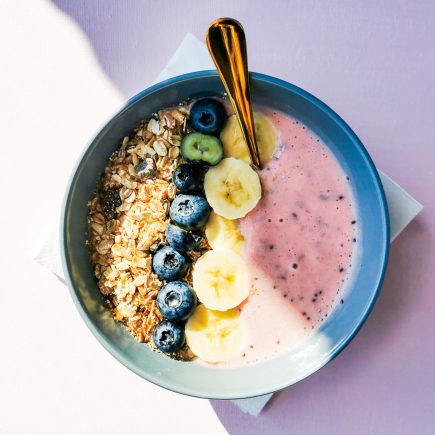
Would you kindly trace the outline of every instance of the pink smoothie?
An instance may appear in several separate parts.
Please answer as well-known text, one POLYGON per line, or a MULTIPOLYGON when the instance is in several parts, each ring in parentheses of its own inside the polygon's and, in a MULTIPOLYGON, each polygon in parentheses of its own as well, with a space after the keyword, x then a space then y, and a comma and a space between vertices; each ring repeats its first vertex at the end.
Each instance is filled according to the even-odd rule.
POLYGON ((262 110, 273 122, 278 132, 280 143, 274 158, 259 172, 264 196, 255 209, 239 222, 240 230, 246 240, 243 256, 252 274, 252 291, 247 301, 241 308, 241 316, 248 332, 248 341, 242 355, 229 364, 234 365, 249 364, 269 359, 294 347, 302 342, 320 325, 336 306, 345 303, 345 285, 350 276, 357 235, 356 213, 350 188, 351 182, 328 149, 315 134, 304 125, 288 116, 274 111, 262 110))

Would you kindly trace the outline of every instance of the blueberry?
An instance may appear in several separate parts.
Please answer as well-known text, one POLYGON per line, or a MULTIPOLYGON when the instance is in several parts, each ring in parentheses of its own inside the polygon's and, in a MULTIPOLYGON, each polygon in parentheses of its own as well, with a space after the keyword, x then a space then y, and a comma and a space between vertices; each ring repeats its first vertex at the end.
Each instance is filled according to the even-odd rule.
POLYGON ((191 315, 197 304, 197 298, 192 288, 186 283, 179 281, 173 281, 163 286, 158 293, 156 301, 160 313, 167 319, 173 321, 182 321, 187 319, 191 315))
POLYGON ((193 162, 203 162, 210 165, 215 165, 221 161, 223 157, 223 145, 218 137, 197 132, 191 132, 182 139, 181 146, 181 154, 186 159, 193 162))
POLYGON ((170 218, 178 225, 186 229, 198 229, 204 226, 209 218, 210 210, 209 204, 204 197, 196 195, 189 195, 181 194, 176 196, 170 207, 170 218))
POLYGON ((172 322, 167 320, 166 320, 159 323, 155 328, 153 334, 153 341, 157 348, 161 351, 167 353, 173 352, 177 351, 182 348, 185 342, 185 335, 183 326, 172 322))
POLYGON ((192 233, 186 230, 171 224, 168 224, 166 228, 166 238, 169 244, 175 249, 181 252, 185 252, 196 249, 202 241, 202 237, 198 235, 192 233))
POLYGON ((217 100, 210 98, 199 99, 196 103, 194 103, 190 110, 190 122, 193 129, 206 134, 217 134, 222 130, 226 122, 227 115, 224 105, 217 100))
POLYGON ((194 164, 181 164, 173 173, 172 178, 174 183, 180 192, 191 192, 199 190, 202 186, 204 172, 203 168, 198 165, 194 164))
POLYGON ((153 258, 153 268, 156 274, 162 279, 168 281, 172 281, 183 277, 187 270, 188 263, 185 257, 177 251, 170 246, 166 246, 158 250, 155 254, 153 258))
POLYGON ((102 202, 103 212, 106 219, 110 220, 114 218, 116 214, 116 208, 120 206, 122 203, 119 193, 119 189, 110 188, 103 191, 102 196, 102 202))

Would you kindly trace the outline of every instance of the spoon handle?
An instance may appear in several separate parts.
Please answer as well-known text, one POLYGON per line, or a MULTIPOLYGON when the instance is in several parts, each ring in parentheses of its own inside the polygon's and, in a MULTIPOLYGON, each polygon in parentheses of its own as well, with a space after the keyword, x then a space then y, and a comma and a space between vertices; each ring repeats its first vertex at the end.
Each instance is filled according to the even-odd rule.
POLYGON ((206 40, 208 48, 228 95, 238 120, 246 143, 248 147, 252 163, 259 169, 261 169, 261 162, 255 135, 247 62, 247 54, 245 34, 243 28, 239 22, 230 18, 221 18, 212 22, 209 27, 206 36, 206 40))

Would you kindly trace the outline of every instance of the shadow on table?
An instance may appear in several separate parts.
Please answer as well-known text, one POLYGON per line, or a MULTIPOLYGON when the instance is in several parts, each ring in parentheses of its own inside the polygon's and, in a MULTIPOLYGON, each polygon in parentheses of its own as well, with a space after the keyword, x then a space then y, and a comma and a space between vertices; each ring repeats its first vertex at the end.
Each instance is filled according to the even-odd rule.
POLYGON ((392 245, 389 264, 382 291, 371 315, 357 336, 343 353, 321 370, 303 381, 276 394, 268 404, 259 417, 251 416, 242 412, 233 403, 226 401, 212 401, 212 406, 225 427, 231 435, 262 434, 301 433, 311 426, 312 433, 324 433, 325 428, 334 429, 334 433, 344 433, 345 427, 340 428, 341 424, 346 421, 346 416, 356 404, 340 395, 341 389, 362 389, 362 394, 366 394, 371 388, 376 389, 375 382, 368 375, 363 386, 358 386, 356 381, 352 382, 353 375, 364 370, 368 361, 377 358, 377 351, 386 346, 395 330, 398 320, 406 317, 405 312, 412 310, 412 301, 408 297, 419 284, 424 262, 418 260, 429 255, 430 244, 424 242, 427 236, 425 229, 417 218, 392 245), (331 400, 335 403, 332 408, 330 402, 331 400), (331 409, 337 410, 331 415, 331 409))
POLYGON ((153 8, 147 5, 148 2, 139 2, 108 0, 91 2, 83 0, 53 0, 54 4, 73 19, 78 24, 89 40, 102 69, 125 97, 129 98, 147 86, 166 65, 158 63, 160 59, 169 59, 182 37, 174 39, 172 47, 171 42, 162 44, 158 47, 150 47, 148 40, 150 29, 153 25, 153 8), (160 55, 154 56, 152 51, 167 52, 167 56, 160 55))
POLYGON ((79 25, 91 44, 97 59, 105 73, 125 97, 129 98, 150 85, 164 68, 187 33, 200 29, 198 34, 203 34, 208 22, 213 19, 220 9, 226 9, 227 14, 244 8, 239 3, 246 4, 247 0, 241 0, 232 4, 216 5, 210 9, 202 2, 197 7, 205 9, 203 16, 195 21, 178 18, 180 25, 174 26, 169 23, 175 19, 174 14, 178 13, 183 8, 181 3, 156 1, 102 0, 97 1, 75 0, 53 0, 54 4, 61 10, 68 15, 79 25), (168 22, 162 22, 162 16, 168 15, 168 22))

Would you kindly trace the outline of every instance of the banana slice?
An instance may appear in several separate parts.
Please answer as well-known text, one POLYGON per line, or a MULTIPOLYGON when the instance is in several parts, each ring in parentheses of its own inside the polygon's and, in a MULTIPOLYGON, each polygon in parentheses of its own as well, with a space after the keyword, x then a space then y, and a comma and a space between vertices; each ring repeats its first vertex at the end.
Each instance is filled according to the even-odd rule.
POLYGON ((216 166, 209 169, 206 174, 204 181, 205 194, 210 205, 217 214, 228 219, 235 219, 243 217, 256 206, 261 196, 261 186, 259 176, 246 162, 231 157, 224 159, 216 166))
POLYGON ((193 272, 193 287, 200 301, 208 308, 213 310, 224 311, 235 307, 248 297, 250 292, 250 278, 248 270, 242 258, 232 250, 223 248, 209 251, 200 257, 195 264, 193 272))
POLYGON ((208 310, 204 305, 199 305, 192 316, 188 319, 185 329, 186 341, 193 353, 206 362, 215 363, 230 360, 239 354, 244 349, 246 333, 238 311, 234 309, 223 312, 219 311, 208 310))
MULTIPOLYGON (((220 136, 224 147, 224 157, 234 157, 251 164, 251 160, 248 149, 243 137, 239 124, 235 115, 231 115, 228 119, 224 129, 222 131, 220 136)), ((265 115, 260 112, 254 112, 254 124, 257 142, 259 149, 260 157, 263 164, 271 159, 276 149, 277 141, 277 133, 271 121, 265 115)))
POLYGON ((239 254, 243 251, 244 239, 238 228, 237 221, 227 219, 212 212, 206 225, 205 232, 208 242, 213 249, 228 248, 239 254))

